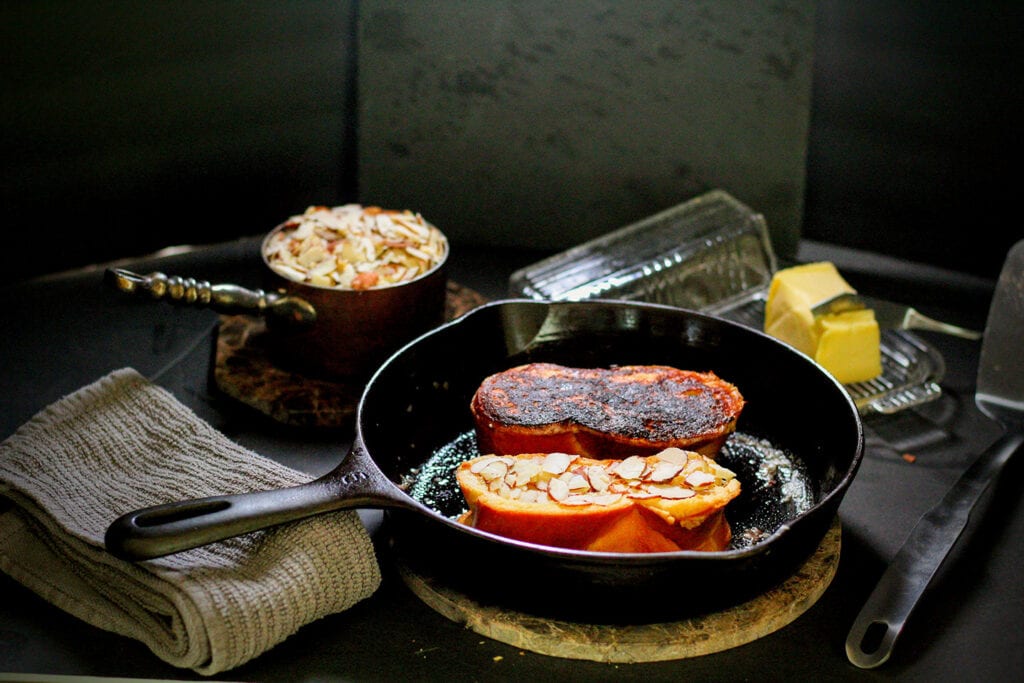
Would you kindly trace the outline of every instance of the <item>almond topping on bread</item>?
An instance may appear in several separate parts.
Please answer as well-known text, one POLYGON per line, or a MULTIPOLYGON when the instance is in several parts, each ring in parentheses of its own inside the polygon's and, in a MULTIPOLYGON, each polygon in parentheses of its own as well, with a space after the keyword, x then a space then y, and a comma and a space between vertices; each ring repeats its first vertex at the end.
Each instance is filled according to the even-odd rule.
POLYGON ((566 453, 502 455, 485 455, 460 464, 456 476, 469 508, 459 522, 517 540, 559 547, 610 552, 656 552, 682 550, 721 550, 727 547, 732 535, 723 513, 725 506, 740 493, 740 484, 732 472, 697 452, 671 448, 650 456, 633 456, 624 460, 594 459, 566 453))

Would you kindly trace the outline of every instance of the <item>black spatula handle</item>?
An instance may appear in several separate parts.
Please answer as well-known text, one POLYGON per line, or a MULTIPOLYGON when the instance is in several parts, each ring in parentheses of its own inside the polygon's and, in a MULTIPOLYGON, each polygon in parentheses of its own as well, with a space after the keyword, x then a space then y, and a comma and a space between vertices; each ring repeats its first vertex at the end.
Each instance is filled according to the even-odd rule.
POLYGON ((875 668, 888 660, 905 623, 966 526, 979 500, 1008 460, 1024 443, 1024 432, 1010 432, 1001 437, 975 460, 939 503, 920 519, 883 575, 854 622, 846 642, 847 657, 852 663, 861 668, 875 668))

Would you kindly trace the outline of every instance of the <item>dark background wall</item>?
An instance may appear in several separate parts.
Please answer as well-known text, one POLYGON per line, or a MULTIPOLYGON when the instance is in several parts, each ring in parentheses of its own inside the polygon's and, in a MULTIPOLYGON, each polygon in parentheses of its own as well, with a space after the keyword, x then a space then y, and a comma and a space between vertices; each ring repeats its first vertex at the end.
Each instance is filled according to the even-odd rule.
POLYGON ((30 249, 3 252, 3 279, 146 253, 171 245, 209 243, 262 232, 310 204, 345 202, 355 195, 354 105, 354 3, 349 1, 311 2, 184 0, 141 2, 120 0, 0 2, 3 90, 0 153, 3 236, 29 235, 30 249))
MULTIPOLYGON (((217 2, 194 0, 171 2, 9 2, 0 3, 3 96, 0 102, 0 235, 4 241, 0 283, 147 252, 171 245, 209 243, 259 233, 312 203, 331 204, 359 200, 357 2, 217 2)), ((1010 244, 1024 235, 1017 212, 1014 166, 1020 152, 1021 13, 1018 2, 823 0, 817 3, 802 232, 805 237, 885 253, 985 277, 994 277, 1010 244)), ((648 214, 666 208, 652 203, 648 214)), ((475 238, 487 242, 486 229, 475 238)))
POLYGON ((873 0, 824 0, 819 3, 803 236, 856 247, 995 278, 1010 246, 1024 236, 1016 199, 1020 192, 1021 116, 1024 111, 1024 90, 1019 82, 1024 66, 1024 4, 1014 1, 941 0, 929 2, 873 0))
POLYGON ((360 0, 359 65, 359 192, 384 204, 417 207, 456 240, 486 236, 494 244, 515 247, 525 242, 547 249, 565 248, 639 220, 713 188, 721 188, 763 214, 777 252, 795 252, 802 211, 813 71, 815 0, 714 0, 610 2, 606 0, 523 0, 515 2, 360 0))

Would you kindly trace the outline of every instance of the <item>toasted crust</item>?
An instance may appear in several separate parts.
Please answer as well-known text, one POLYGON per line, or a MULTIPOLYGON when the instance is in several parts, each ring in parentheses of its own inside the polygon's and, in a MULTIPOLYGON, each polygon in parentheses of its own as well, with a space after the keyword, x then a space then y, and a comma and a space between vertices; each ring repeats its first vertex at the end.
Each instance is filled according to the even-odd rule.
POLYGON ((745 402, 737 387, 709 372, 688 371, 660 365, 581 369, 546 363, 534 363, 515 367, 485 378, 470 401, 480 452, 506 454, 545 452, 573 453, 595 458, 655 453, 669 447, 693 450, 713 458, 734 429, 745 402))
POLYGON ((733 473, 698 453, 669 449, 660 454, 621 461, 555 454, 487 455, 460 464, 456 475, 469 509, 458 521, 505 537, 550 546, 593 551, 642 553, 687 550, 717 551, 727 548, 732 533, 724 514, 724 507, 741 492, 733 473), (555 493, 554 479, 575 483, 572 490, 555 493), (556 456, 568 462, 563 471, 544 465, 556 456))

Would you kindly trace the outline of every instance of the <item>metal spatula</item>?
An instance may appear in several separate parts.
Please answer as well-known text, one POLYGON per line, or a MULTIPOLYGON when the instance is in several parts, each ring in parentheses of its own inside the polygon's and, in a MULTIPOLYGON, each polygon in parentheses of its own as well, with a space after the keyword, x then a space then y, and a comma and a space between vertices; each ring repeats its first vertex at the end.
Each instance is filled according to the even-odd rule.
POLYGON ((856 309, 870 308, 874 311, 879 327, 886 329, 920 330, 938 332, 972 340, 980 339, 983 335, 979 332, 939 321, 924 315, 907 305, 876 298, 861 294, 843 293, 823 301, 812 307, 812 314, 816 316, 856 309))
POLYGON ((1023 239, 1011 249, 1002 270, 988 316, 981 352, 975 399, 979 410, 1005 427, 1004 434, 975 460, 937 506, 924 515, 913 529, 855 620, 847 638, 846 651, 850 661, 861 668, 874 668, 886 662, 907 619, 966 525, 978 501, 1009 459, 1024 443, 1024 363, 1021 359, 1021 350, 1024 346, 1024 243, 1023 239))

